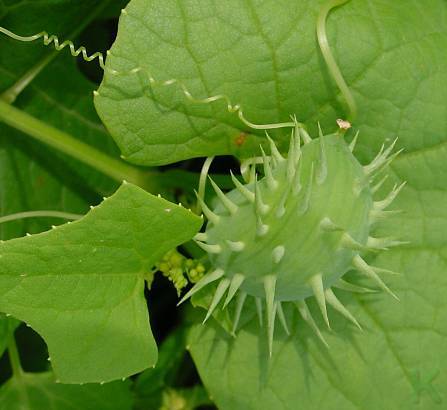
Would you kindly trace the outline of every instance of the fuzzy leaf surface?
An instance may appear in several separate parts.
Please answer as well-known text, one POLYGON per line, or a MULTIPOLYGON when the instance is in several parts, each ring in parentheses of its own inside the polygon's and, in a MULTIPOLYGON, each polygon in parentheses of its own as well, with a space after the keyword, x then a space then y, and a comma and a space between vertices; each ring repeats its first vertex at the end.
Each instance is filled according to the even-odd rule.
POLYGON ((157 358, 157 349, 150 330, 149 319, 144 294, 144 275, 150 271, 154 263, 168 250, 190 239, 200 227, 202 220, 190 212, 163 199, 155 197, 130 184, 124 184, 114 195, 92 210, 80 220, 38 235, 7 241, 0 245, 0 310, 24 321, 37 331, 47 342, 54 371, 60 381, 72 383, 109 381, 128 376, 145 369, 155 363, 157 358))

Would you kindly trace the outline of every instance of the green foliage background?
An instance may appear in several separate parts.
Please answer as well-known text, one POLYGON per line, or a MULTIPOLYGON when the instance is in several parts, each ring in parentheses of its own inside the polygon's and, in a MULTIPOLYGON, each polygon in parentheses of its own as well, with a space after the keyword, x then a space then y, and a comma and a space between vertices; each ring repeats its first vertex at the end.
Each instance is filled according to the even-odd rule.
MULTIPOLYGON (((181 353, 188 345, 204 386, 220 409, 395 409, 442 409, 447 399, 446 310, 447 178, 447 68, 444 51, 447 45, 447 6, 444 0, 353 0, 331 12, 328 21, 329 44, 359 107, 353 127, 361 132, 356 154, 364 164, 373 157, 383 142, 399 136, 398 147, 405 150, 391 165, 392 177, 383 187, 384 194, 394 182, 408 181, 394 206, 403 212, 381 225, 381 234, 411 241, 409 245, 382 253, 373 263, 404 273, 386 280, 401 298, 400 304, 382 294, 355 296, 340 293, 340 297, 366 329, 362 334, 330 311, 334 332, 325 334, 331 349, 325 349, 293 310, 286 312, 293 327, 289 337, 279 331, 275 338, 274 357, 268 361, 263 331, 248 315, 235 340, 216 321, 197 326, 197 312, 188 315, 188 341, 177 345, 181 353)), ((327 70, 316 42, 315 25, 322 1, 294 0, 230 0, 225 2, 184 0, 132 0, 120 20, 118 35, 106 65, 121 71, 141 66, 159 80, 180 79, 197 99, 225 93, 233 103, 241 103, 246 117, 254 123, 286 122, 293 113, 315 133, 317 120, 327 132, 335 129, 335 118, 347 116, 345 105, 327 70)), ((120 152, 133 164, 156 166, 201 156, 229 154, 244 157, 256 153, 264 132, 248 129, 221 101, 205 105, 188 103, 178 86, 149 88, 147 74, 116 76, 106 73, 94 103, 105 128, 94 111, 92 92, 97 86, 87 79, 65 51, 56 57, 16 99, 14 106, 118 158, 120 152), (242 132, 246 134, 243 145, 236 143, 242 132)), ((107 339, 102 342, 104 357, 97 353, 93 359, 58 336, 72 328, 72 319, 46 317, 38 303, 42 295, 34 285, 16 284, 11 294, 8 286, 24 273, 33 276, 38 265, 26 262, 40 250, 27 244, 49 241, 62 256, 71 249, 55 235, 57 231, 0 245, 0 255, 11 253, 24 265, 20 272, 0 263, 0 310, 32 323, 58 355, 60 378, 70 382, 94 382, 126 377, 152 364, 144 345, 126 350, 115 328, 127 334, 126 319, 106 325, 107 339), (134 366, 120 360, 106 361, 116 347, 123 356, 131 354, 134 366)), ((117 188, 117 182, 32 140, 10 127, 0 124, 0 200, 2 215, 25 210, 52 209, 83 213, 117 188)), ((94 235, 75 232, 78 225, 93 227, 104 221, 92 212, 78 224, 64 226, 68 242, 85 239, 86 255, 95 246, 88 241, 116 239, 116 246, 134 250, 144 245, 147 251, 146 270, 164 251, 191 238, 201 224, 187 211, 175 208, 179 218, 166 237, 162 222, 156 225, 167 204, 132 186, 126 193, 129 202, 142 198, 134 214, 117 200, 115 210, 94 235), (121 233, 118 221, 123 213, 129 216, 129 226, 121 233), (144 225, 162 235, 139 236, 144 225)), ((71 39, 85 22, 118 15, 119 9, 114 1, 47 0, 38 2, 0 1, 0 25, 25 36, 45 30, 71 39)), ((20 399, 31 409, 49 408, 48 402, 39 402, 43 390, 56 409, 64 409, 59 397, 82 409, 97 399, 97 409, 124 409, 132 407, 130 383, 114 382, 121 387, 55 385, 52 374, 24 375, 19 388, 15 377, 0 389, 0 408, 10 409, 20 399)), ((73 288, 78 292, 73 304, 88 301, 91 287, 97 289, 93 300, 111 303, 114 286, 99 288, 96 281, 119 261, 107 256, 91 260, 98 268, 76 286, 65 279, 70 269, 83 271, 73 259, 47 269, 54 290, 64 303, 73 288)), ((0 38, 0 90, 5 90, 52 51, 36 44, 23 44, 4 37, 0 38)), ((136 391, 150 401, 135 401, 135 406, 162 406, 164 383, 151 394, 149 386, 164 380, 166 362, 160 359, 154 373, 142 373, 150 382, 137 384, 136 391)), ((56 221, 38 219, 0 225, 1 238, 8 239, 46 230, 56 221)), ((138 298, 142 302, 143 269, 129 255, 122 270, 130 280, 140 280, 138 298)), ((14 326, 8 318, 0 317, 0 347, 5 348, 14 326)), ((163 351, 172 356, 176 350, 167 341, 163 351)), ((277 141, 286 141, 286 132, 276 132, 277 141)), ((56 299, 52 298, 51 309, 58 309, 56 299)), ((119 292, 125 292, 126 285, 118 283, 119 292)))

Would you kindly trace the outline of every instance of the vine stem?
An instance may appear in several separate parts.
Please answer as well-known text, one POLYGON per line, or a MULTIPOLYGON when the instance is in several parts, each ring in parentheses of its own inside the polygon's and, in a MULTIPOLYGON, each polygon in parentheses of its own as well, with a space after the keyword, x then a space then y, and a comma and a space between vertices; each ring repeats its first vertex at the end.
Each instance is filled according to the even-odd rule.
POLYGON ((14 335, 12 335, 9 342, 8 347, 8 354, 13 374, 13 376, 17 378, 21 378, 23 374, 23 370, 21 365, 20 358, 15 339, 14 335))
POLYGON ((105 154, 89 145, 78 140, 66 133, 55 128, 1 100, 0 101, 0 120, 11 126, 44 143, 89 165, 99 171, 120 182, 125 180, 147 189, 152 192, 158 192, 160 188, 159 183, 156 177, 157 172, 152 172, 129 165, 120 160, 111 157, 105 154))
POLYGON ((13 103, 19 95, 34 79, 56 56, 56 53, 52 52, 54 53, 49 54, 32 67, 20 78, 9 88, 0 95, 0 98, 9 103, 13 103))
POLYGON ((327 37, 326 26, 326 20, 331 10, 350 1, 351 0, 331 0, 324 4, 320 10, 317 21, 317 36, 319 45, 324 59, 327 65, 329 71, 341 92, 345 100, 349 110, 349 120, 353 122, 357 114, 357 107, 353 96, 345 80, 330 49, 327 37))

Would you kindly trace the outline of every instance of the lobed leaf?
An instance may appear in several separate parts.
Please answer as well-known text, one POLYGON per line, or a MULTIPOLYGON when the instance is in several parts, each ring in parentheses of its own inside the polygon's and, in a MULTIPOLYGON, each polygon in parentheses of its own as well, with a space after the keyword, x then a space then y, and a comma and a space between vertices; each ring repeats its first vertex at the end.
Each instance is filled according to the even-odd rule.
POLYGON ((111 381, 139 372, 155 364, 157 357, 157 349, 150 330, 148 313, 144 295, 144 275, 150 271, 154 263, 168 250, 190 239, 200 229, 201 219, 190 212, 163 199, 155 197, 130 184, 123 184, 115 194, 78 221, 58 227, 48 232, 5 242, 0 245, 0 310, 24 321, 38 332, 47 342, 54 371, 61 381, 71 383, 111 381))

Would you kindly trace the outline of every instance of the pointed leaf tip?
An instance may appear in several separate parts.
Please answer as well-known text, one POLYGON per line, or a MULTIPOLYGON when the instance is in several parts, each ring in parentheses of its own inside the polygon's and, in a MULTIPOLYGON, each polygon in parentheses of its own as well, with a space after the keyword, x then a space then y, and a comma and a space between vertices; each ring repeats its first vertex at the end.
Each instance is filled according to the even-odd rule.
POLYGON ((238 180, 231 170, 230 171, 231 178, 233 182, 233 183, 238 191, 246 198, 249 202, 254 203, 255 199, 255 194, 252 192, 243 184, 238 180))
POLYGON ((208 220, 213 223, 216 224, 220 221, 220 217, 216 214, 206 205, 205 201, 201 198, 197 192, 198 191, 194 191, 199 203, 202 210, 208 220))
POLYGON ((326 302, 324 291, 324 287, 322 278, 322 274, 316 274, 309 279, 309 284, 315 297, 321 312, 324 320, 328 328, 331 329, 327 313, 326 302))
POLYGON ((215 192, 217 196, 226 209, 233 215, 237 212, 238 208, 238 206, 231 201, 223 192, 209 175, 208 177, 215 192))
POLYGON ((356 134, 355 134, 353 139, 349 145, 349 149, 352 153, 353 152, 357 143, 358 138, 359 134, 359 131, 357 131, 356 134))
POLYGON ((290 337, 290 333, 282 306, 281 302, 276 302, 277 307, 277 311, 278 317, 286 334, 290 337))
POLYGON ((247 296, 246 292, 244 292, 240 291, 238 294, 236 304, 235 312, 233 321, 232 334, 235 334, 236 330, 237 330, 242 310, 247 296))
POLYGON ((299 132, 302 139, 304 143, 304 144, 308 144, 313 141, 312 140, 312 139, 305 129, 301 126, 300 128, 299 126, 299 132))
POLYGON ((264 203, 263 198, 262 200, 261 187, 256 177, 255 180, 255 210, 257 214, 257 215, 262 216, 267 214, 270 209, 270 206, 264 203))
POLYGON ((272 191, 276 190, 278 186, 278 182, 274 179, 272 169, 270 163, 270 158, 267 157, 261 145, 260 147, 263 159, 264 173, 267 183, 268 188, 272 191))
POLYGON ((266 300, 267 320, 268 341, 269 353, 270 357, 272 356, 274 331, 276 311, 275 295, 276 285, 276 275, 267 275, 264 279, 264 288, 266 300))
POLYGON ((255 302, 257 314, 259 322, 260 327, 263 327, 263 323, 262 306, 262 301, 259 297, 255 297, 255 302))
POLYGON ((397 300, 400 301, 397 295, 393 293, 390 289, 382 280, 375 271, 373 267, 369 266, 359 255, 355 255, 352 261, 355 268, 366 276, 370 278, 376 282, 379 287, 390 295, 397 300))
POLYGON ((303 300, 304 301, 300 301, 296 302, 296 306, 301 316, 312 329, 318 337, 323 344, 329 349, 329 345, 323 336, 320 330, 315 322, 305 301, 303 300))
POLYGON ((188 299, 191 297, 200 290, 209 284, 223 277, 225 272, 221 269, 217 269, 212 272, 206 275, 189 290, 178 303, 177 306, 181 305, 183 303, 188 299))
POLYGON ((225 309, 241 286, 245 279, 245 276, 241 274, 235 274, 231 280, 228 293, 225 301, 223 307, 223 309, 225 309))
POLYGON ((358 322, 355 318, 342 303, 341 303, 332 290, 332 289, 329 288, 325 290, 325 297, 328 304, 330 305, 341 314, 347 318, 349 320, 361 330, 363 330, 359 323, 358 322))
POLYGON ((271 155, 277 163, 283 162, 285 159, 280 153, 275 143, 268 134, 266 131, 266 137, 268 140, 270 145, 271 155))
POLYGON ((223 278, 219 283, 207 313, 202 323, 204 324, 209 318, 212 314, 228 288, 230 284, 230 280, 227 278, 223 278))
POLYGON ((318 162, 318 168, 316 174, 316 180, 317 184, 321 185, 326 179, 328 174, 327 157, 324 137, 322 134, 319 139, 320 143, 319 157, 318 162))

